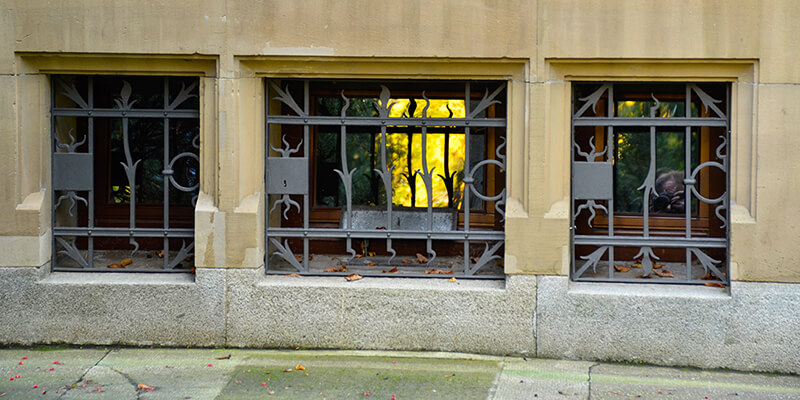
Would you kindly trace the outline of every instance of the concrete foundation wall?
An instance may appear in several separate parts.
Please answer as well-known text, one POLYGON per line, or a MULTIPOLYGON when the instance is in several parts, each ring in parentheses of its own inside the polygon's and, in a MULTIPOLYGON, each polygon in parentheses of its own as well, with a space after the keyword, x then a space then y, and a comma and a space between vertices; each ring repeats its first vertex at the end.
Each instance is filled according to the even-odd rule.
POLYGON ((510 276, 504 281, 444 280, 369 278, 350 283, 340 278, 267 276, 258 270, 201 269, 196 276, 154 274, 123 279, 109 274, 48 273, 36 268, 0 268, 4 291, 0 292, 0 345, 45 343, 110 344, 219 347, 428 350, 575 359, 641 362, 666 365, 800 373, 800 356, 796 345, 800 340, 800 285, 771 283, 733 283, 733 297, 724 289, 621 284, 613 285, 574 284, 564 277, 510 276))

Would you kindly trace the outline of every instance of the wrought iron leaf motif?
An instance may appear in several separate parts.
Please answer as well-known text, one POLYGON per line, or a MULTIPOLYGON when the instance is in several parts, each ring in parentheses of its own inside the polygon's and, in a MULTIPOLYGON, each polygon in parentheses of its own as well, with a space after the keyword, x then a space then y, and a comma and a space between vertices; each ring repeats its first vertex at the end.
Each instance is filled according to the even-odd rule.
POLYGON ((303 110, 294 100, 289 91, 288 84, 286 87, 285 91, 275 84, 271 82, 271 86, 278 94, 278 96, 272 98, 275 100, 278 100, 290 107, 290 108, 296 112, 298 116, 307 116, 303 111, 303 110))
POLYGON ((282 258, 293 266, 299 272, 303 272, 304 268, 297 260, 294 254, 291 250, 288 244, 288 240, 285 240, 283 245, 274 238, 270 238, 271 243, 276 246, 277 250, 272 254, 278 254, 282 258))
POLYGON ((717 264, 721 264, 721 261, 712 258, 698 248, 690 248, 689 250, 696 256, 698 260, 704 268, 704 272, 708 273, 710 271, 719 279, 722 281, 726 281, 725 275, 717 268, 717 264))
POLYGON ((76 139, 73 135, 73 129, 69 129, 68 135, 70 139, 70 143, 66 144, 60 142, 58 135, 55 135, 56 144, 57 148, 66 150, 67 153, 75 153, 77 148, 86 142, 88 135, 85 135, 80 141, 76 143, 76 139))
POLYGON ((651 247, 646 246, 641 248, 639 252, 634 257, 634 259, 642 258, 641 264, 643 272, 642 277, 649 277, 653 273, 653 269, 654 265, 652 259, 659 260, 659 258, 652 251, 651 247))
POLYGON ((594 142, 593 137, 589 137, 589 145, 591 149, 588 153, 582 151, 577 143, 572 143, 576 149, 576 151, 580 156, 584 157, 587 162, 594 162, 597 157, 602 157, 607 153, 608 149, 605 149, 601 152, 597 154, 596 149, 594 142))
POLYGON ((192 252, 194 246, 194 242, 190 243, 188 247, 183 240, 181 247, 177 254, 169 263, 167 267, 169 269, 173 269, 181 262, 191 255, 191 250, 192 252))
POLYGON ((726 118, 725 113, 720 110, 716 105, 717 103, 721 103, 721 100, 717 100, 712 97, 706 93, 696 85, 687 85, 697 94, 701 101, 705 110, 711 109, 717 114, 719 118, 726 118))
POLYGON ((587 110, 590 106, 596 115, 596 106, 599 101, 602 97, 606 90, 610 89, 612 85, 605 84, 591 94, 585 97, 579 99, 579 101, 587 101, 575 114, 576 117, 581 117, 586 110, 587 110))
POLYGON ((298 152, 303 143, 303 139, 300 139, 299 143, 294 149, 290 148, 285 135, 282 135, 282 142, 284 146, 283 148, 275 148, 270 143, 269 147, 274 151, 279 153, 282 157, 286 158, 293 154, 298 152))
POLYGON ((487 87, 483 97, 480 101, 478 105, 471 111, 468 118, 472 119, 476 117, 479 113, 483 111, 493 104, 499 104, 502 102, 494 98, 505 88, 506 84, 504 83, 496 88, 490 95, 487 87))
MULTIPOLYGON (((380 102, 373 101, 373 105, 378 112, 380 118, 389 118, 389 112, 397 102, 390 102, 390 91, 386 85, 380 85, 381 91, 379 98, 380 102)), ((341 115, 343 119, 345 117, 344 108, 341 115)), ((342 90, 342 98, 344 96, 342 90)))
POLYGON ((468 274, 473 274, 479 270, 487 264, 494 259, 501 259, 501 256, 495 254, 499 248, 503 245, 504 241, 499 241, 490 248, 488 242, 485 242, 485 248, 483 252, 477 261, 473 265, 469 267, 468 274))
POLYGON ((594 273, 597 272, 596 268, 598 263, 609 247, 610 246, 602 246, 597 249, 588 255, 584 256, 580 256, 580 258, 587 261, 582 267, 580 272, 577 274, 579 275, 586 269, 590 267, 592 268, 594 273))
POLYGON ((90 108, 88 104, 82 97, 76 87, 74 82, 71 82, 68 86, 63 80, 59 79, 57 81, 62 88, 63 89, 62 94, 70 99, 83 109, 87 109, 90 108))
POLYGON ((71 243, 60 237, 55 237, 56 241, 65 249, 58 251, 58 254, 64 254, 84 268, 90 268, 87 262, 82 256, 80 251, 71 243))
POLYGON ((123 81, 123 86, 120 93, 120 96, 113 101, 117 104, 119 109, 126 110, 130 110, 132 107, 138 100, 130 101, 130 97, 132 93, 132 87, 128 81, 123 81))
POLYGON ((62 202, 62 201, 66 199, 71 200, 71 204, 68 212, 70 216, 74 216, 73 213, 78 201, 83 202, 86 207, 88 207, 88 203, 86 199, 77 195, 75 191, 68 191, 66 194, 59 196, 57 201, 53 208, 56 211, 62 202))
POLYGON ((271 213, 281 204, 287 205, 282 214, 284 219, 289 219, 287 214, 290 210, 293 205, 297 208, 298 215, 301 211, 299 203, 291 199, 288 194, 283 194, 281 198, 273 203, 273 207, 270 208, 269 212, 271 213))
POLYGON ((199 82, 195 81, 187 88, 183 82, 181 85, 181 90, 175 98, 172 103, 169 104, 167 108, 169 110, 173 110, 177 108, 181 104, 190 98, 195 97, 199 97, 191 92, 197 86, 199 82))
POLYGON ((573 220, 573 225, 577 218, 584 209, 588 209, 590 213, 590 216, 588 220, 588 225, 591 229, 593 220, 596 216, 596 209, 601 210, 608 214, 608 210, 604 205, 598 204, 593 200, 589 200, 585 203, 580 205, 576 210, 573 220))

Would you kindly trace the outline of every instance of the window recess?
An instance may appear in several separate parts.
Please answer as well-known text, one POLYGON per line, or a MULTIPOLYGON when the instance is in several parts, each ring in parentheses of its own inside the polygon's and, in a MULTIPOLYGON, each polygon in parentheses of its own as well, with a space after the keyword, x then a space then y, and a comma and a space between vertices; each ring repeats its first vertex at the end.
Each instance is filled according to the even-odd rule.
POLYGON ((720 286, 728 285, 729 191, 729 130, 730 86, 725 83, 582 83, 573 83, 572 132, 571 232, 573 251, 571 274, 572 280, 665 283, 687 283, 720 286))
POLYGON ((189 77, 109 76, 56 75, 52 77, 52 207, 53 245, 52 269, 59 271, 148 272, 188 272, 193 269, 194 209, 199 186, 199 79, 189 77))
POLYGON ((267 273, 319 274, 377 276, 499 277, 503 275, 505 192, 506 83, 501 81, 437 81, 293 80, 266 80, 267 108, 266 190, 267 194, 267 273))

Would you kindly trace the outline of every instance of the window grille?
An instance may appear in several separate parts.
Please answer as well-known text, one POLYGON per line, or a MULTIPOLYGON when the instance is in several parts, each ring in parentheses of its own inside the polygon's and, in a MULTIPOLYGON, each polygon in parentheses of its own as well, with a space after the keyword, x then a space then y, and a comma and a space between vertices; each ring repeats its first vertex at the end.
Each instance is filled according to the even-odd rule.
POLYGON ((266 85, 267 98, 266 219, 267 273, 381 276, 420 276, 496 278, 503 275, 506 158, 505 153, 505 82, 314 80, 267 80, 266 85))
POLYGON ((99 76, 52 76, 51 110, 52 142, 52 223, 53 229, 52 270, 66 271, 147 272, 188 272, 192 269, 193 231, 193 210, 199 187, 199 79, 175 77, 99 76))
POLYGON ((663 283, 685 283, 724 286, 729 284, 728 264, 729 212, 729 145, 730 85, 723 83, 601 83, 573 83, 572 133, 571 232, 573 254, 571 276, 573 280, 663 283))

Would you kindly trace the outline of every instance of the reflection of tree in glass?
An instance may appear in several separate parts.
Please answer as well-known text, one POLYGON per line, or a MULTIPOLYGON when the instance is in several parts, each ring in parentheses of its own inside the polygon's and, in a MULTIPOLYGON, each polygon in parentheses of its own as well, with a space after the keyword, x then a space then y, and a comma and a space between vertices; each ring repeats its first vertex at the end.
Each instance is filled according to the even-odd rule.
MULTIPOLYGON (((423 207, 427 205, 427 193, 420 177, 413 174, 422 168, 422 136, 420 127, 390 126, 387 136, 387 164, 392 168, 392 189, 393 205, 423 207), (413 197, 411 186, 404 175, 414 177, 413 197)), ((463 190, 463 174, 465 153, 464 134, 457 132, 451 133, 447 145, 449 154, 445 155, 445 134, 440 132, 444 127, 430 127, 427 137, 427 162, 429 170, 435 167, 433 185, 433 207, 447 207, 451 202, 455 209, 460 205, 461 194, 463 190), (444 181, 438 174, 445 175, 444 161, 447 156, 450 176, 455 172, 452 199, 449 195, 444 181)), ((379 128, 369 133, 356 132, 348 133, 346 142, 349 168, 356 168, 353 178, 353 205, 385 205, 385 194, 379 178, 373 170, 381 165, 381 136, 379 128)), ((332 169, 341 169, 338 129, 334 131, 320 127, 316 136, 317 204, 328 206, 343 206, 345 199, 344 188, 339 178, 332 173, 332 169), (331 187, 332 182, 338 182, 338 190, 331 187)), ((448 118, 461 118, 465 117, 463 100, 441 99, 432 99, 426 115, 430 118, 448 118)), ((414 118, 421 118, 426 103, 424 99, 416 99, 412 107, 410 99, 391 99, 395 104, 389 113, 392 118, 408 117, 407 113, 412 109, 414 118)), ((352 98, 347 112, 347 116, 362 116, 371 117, 378 114, 372 104, 379 99, 363 98, 352 98)), ((322 115, 339 116, 344 103, 340 98, 325 97, 317 99, 318 112, 322 115)))

